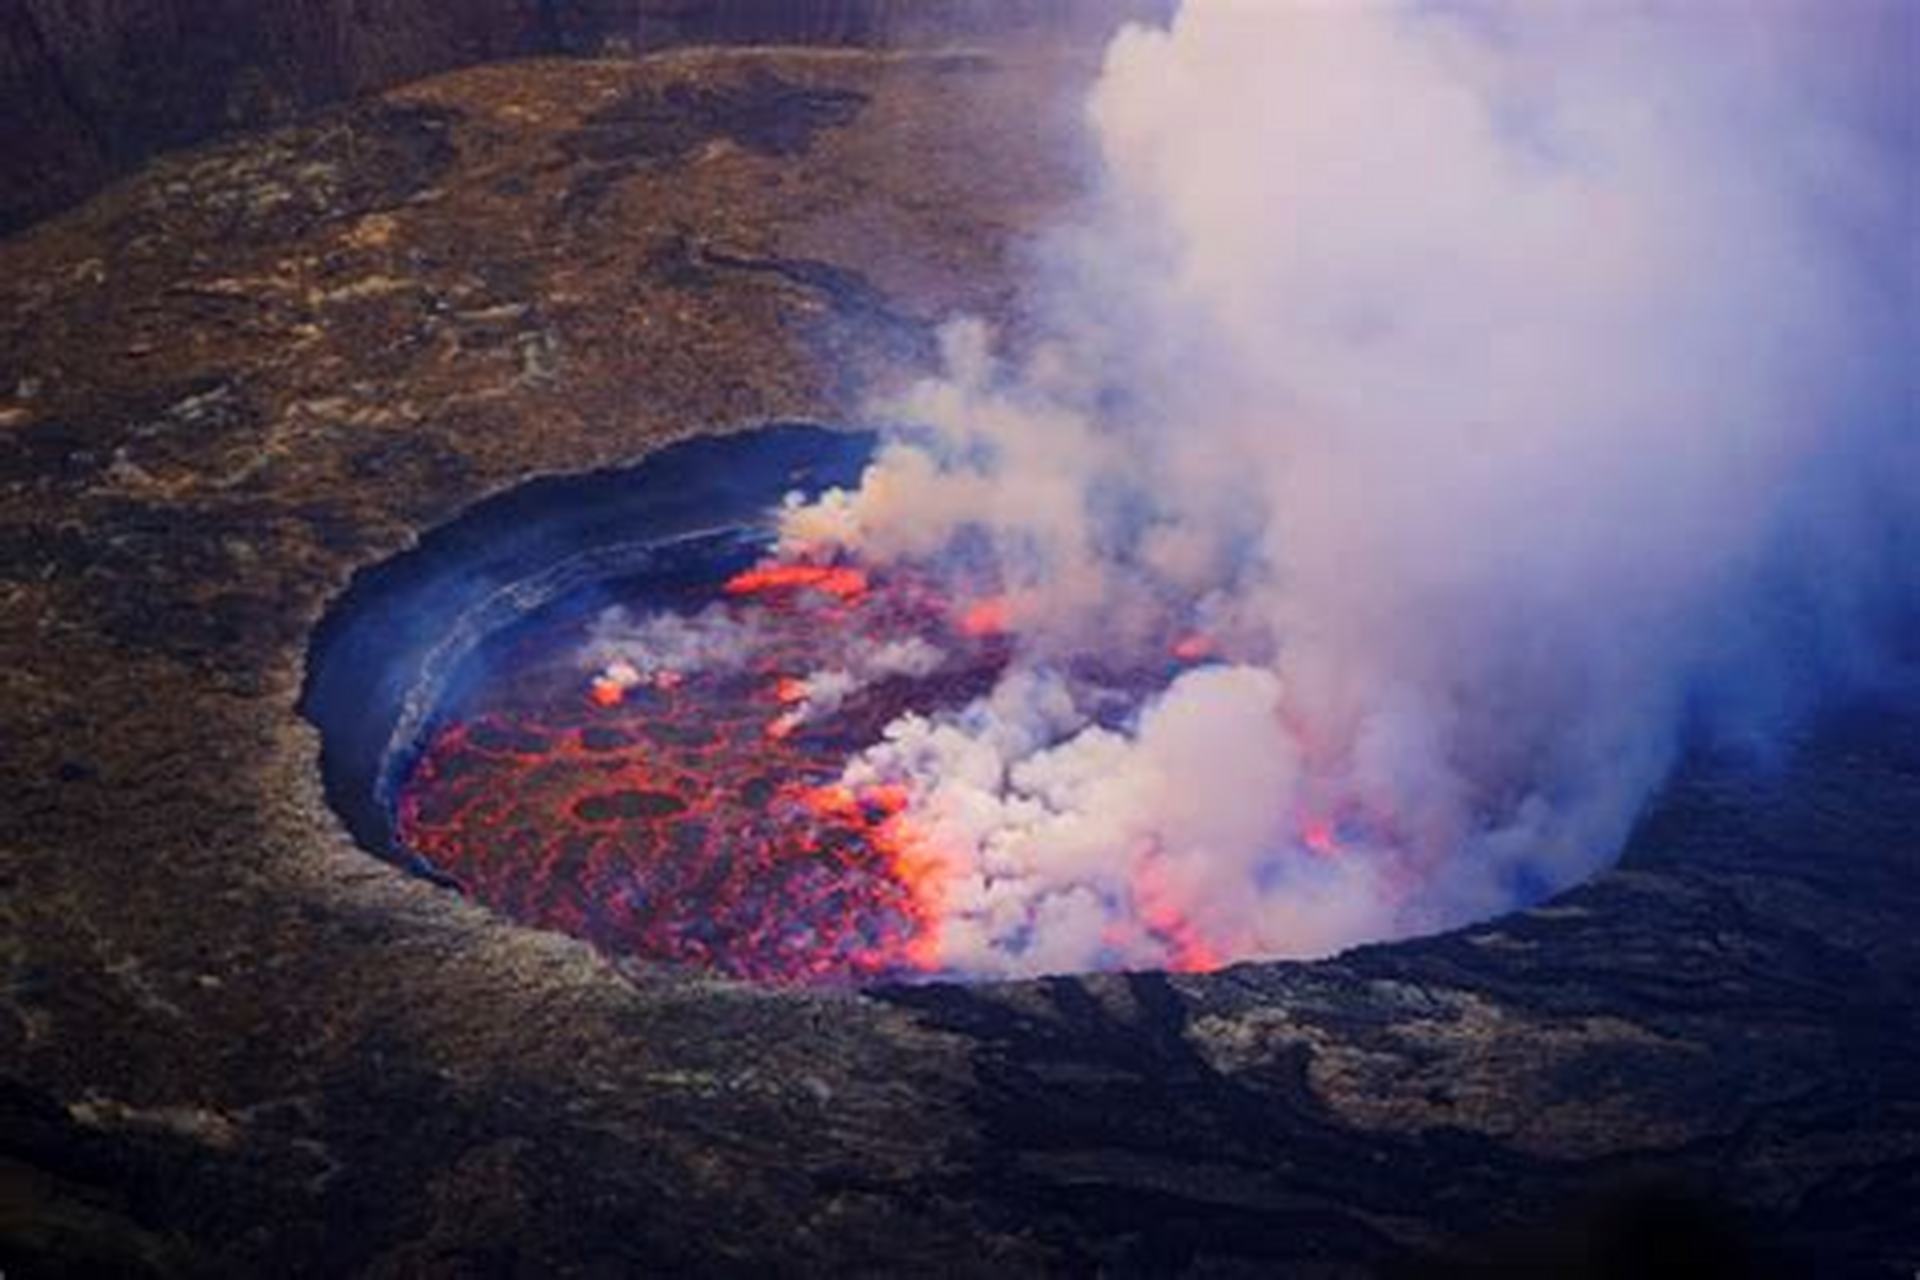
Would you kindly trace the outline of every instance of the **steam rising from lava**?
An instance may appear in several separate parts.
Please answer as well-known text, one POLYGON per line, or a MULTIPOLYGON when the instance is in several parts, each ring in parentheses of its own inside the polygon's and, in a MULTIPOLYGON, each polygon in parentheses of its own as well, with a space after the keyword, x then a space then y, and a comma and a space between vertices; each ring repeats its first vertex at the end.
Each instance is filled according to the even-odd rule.
POLYGON ((1479 917, 1576 881, 1610 859, 1687 742, 1766 744, 1812 697, 1872 668, 1874 627, 1913 597, 1915 253, 1913 17, 1901 4, 1687 6, 1325 5, 1188 0, 1170 29, 1123 32, 1088 105, 1105 175, 1097 199, 1035 254, 1034 340, 1013 356, 977 321, 948 329, 945 373, 879 409, 901 425, 856 490, 792 505, 782 526, 791 563, 988 567, 1005 592, 982 624, 1009 631, 1014 656, 992 691, 963 708, 904 714, 847 767, 850 788, 892 787, 924 846, 940 852, 932 965, 975 975, 1312 954, 1479 917))
POLYGON ((1347 6, 1188 0, 1169 30, 1122 33, 1087 106, 1103 179, 1080 214, 1036 246, 1018 345, 973 319, 946 328, 943 371, 874 409, 893 429, 856 487, 788 501, 774 556, 735 575, 627 583, 651 610, 553 611, 500 638, 488 678, 449 701, 397 798, 396 833, 406 849, 514 917, 572 931, 617 954, 779 981, 1006 975, 1121 966, 1209 967, 1244 957, 1310 955, 1482 917, 1577 881, 1614 857, 1648 798, 1687 748, 1770 750, 1818 699, 1878 676, 1920 617, 1920 439, 1913 357, 1917 324, 1915 16, 1902 4, 1566 7, 1443 0, 1347 6))

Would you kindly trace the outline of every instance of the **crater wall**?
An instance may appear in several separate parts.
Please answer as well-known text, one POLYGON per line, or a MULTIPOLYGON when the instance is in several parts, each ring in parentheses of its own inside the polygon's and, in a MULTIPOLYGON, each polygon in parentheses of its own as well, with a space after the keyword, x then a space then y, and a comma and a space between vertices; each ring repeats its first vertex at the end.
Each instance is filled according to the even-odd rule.
POLYGON ((1095 44, 1127 18, 1163 18, 1175 0, 113 0, 12 0, 0 8, 0 236, 72 204, 152 154, 227 131, 285 122, 316 107, 449 69, 496 59, 535 55, 628 55, 688 44, 796 44, 913 47, 946 43, 1026 41, 1041 37, 1095 44))

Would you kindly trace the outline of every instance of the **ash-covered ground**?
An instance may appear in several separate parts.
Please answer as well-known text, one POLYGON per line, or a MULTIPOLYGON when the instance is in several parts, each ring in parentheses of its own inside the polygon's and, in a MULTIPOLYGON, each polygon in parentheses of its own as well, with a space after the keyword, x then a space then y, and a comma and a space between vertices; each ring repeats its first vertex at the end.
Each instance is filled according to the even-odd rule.
POLYGON ((296 713, 310 629, 348 579, 470 503, 527 477, 630 460, 677 436, 774 420, 844 420, 860 392, 923 366, 938 317, 1007 308, 1021 234, 1072 197, 1076 166, 1061 103, 1093 67, 1088 57, 747 52, 616 63, 540 62, 477 68, 340 109, 294 128, 163 159, 73 212, 0 243, 0 1256, 8 1274, 1364 1274, 1513 1255, 1561 1257, 1589 1238, 1626 1252, 1663 1221, 1711 1252, 1837 1275, 1909 1274, 1920 1261, 1920 717, 1911 699, 1831 718, 1777 775, 1693 769, 1644 824, 1621 867, 1528 913, 1320 963, 842 994, 625 973, 582 942, 518 926, 357 849, 323 799, 315 733, 296 713))

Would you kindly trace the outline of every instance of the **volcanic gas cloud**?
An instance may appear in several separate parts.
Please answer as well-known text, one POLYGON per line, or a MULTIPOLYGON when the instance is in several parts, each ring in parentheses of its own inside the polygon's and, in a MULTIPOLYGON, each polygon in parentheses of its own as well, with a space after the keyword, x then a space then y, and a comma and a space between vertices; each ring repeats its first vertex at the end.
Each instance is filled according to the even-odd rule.
MULTIPOLYGON (((1914 429, 1913 17, 1901 3, 1583 6, 1477 3, 1340 6, 1188 0, 1169 30, 1128 29, 1114 42, 1087 111, 1103 177, 1089 203, 1038 247, 1018 351, 976 320, 948 326, 945 371, 875 410, 894 430, 857 488, 788 504, 777 555, 731 595, 702 606, 602 618, 560 721, 450 730, 429 765, 517 788, 515 839, 536 842, 549 815, 581 824, 557 852, 589 892, 565 910, 606 915, 657 953, 699 960, 703 935, 726 932, 734 971, 996 975, 1305 955, 1478 918, 1569 884, 1615 855, 1643 803, 1687 746, 1765 746, 1820 696, 1875 669, 1882 622, 1911 604, 1920 468, 1914 429), (546 781, 555 754, 600 768, 592 788, 546 781), (628 830, 646 852, 609 855, 628 830), (610 856, 644 873, 601 877, 610 856)), ((407 814, 409 840, 452 860, 426 810, 407 814)))

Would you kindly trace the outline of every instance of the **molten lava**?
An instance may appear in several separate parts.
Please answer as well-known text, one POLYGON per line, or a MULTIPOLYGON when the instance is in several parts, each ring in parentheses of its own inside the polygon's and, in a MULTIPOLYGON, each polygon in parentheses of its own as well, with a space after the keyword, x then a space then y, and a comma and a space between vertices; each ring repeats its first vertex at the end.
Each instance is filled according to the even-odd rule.
POLYGON ((806 590, 822 592, 844 601, 858 599, 868 591, 869 583, 865 572, 854 567, 770 562, 737 574, 726 583, 724 589, 728 595, 745 596, 768 592, 806 590))
POLYGON ((590 620, 528 626, 432 735, 399 793, 397 830, 403 845, 510 918, 575 934, 616 955, 773 981, 848 981, 921 972, 935 965, 942 879, 940 855, 908 824, 908 796, 898 788, 849 789, 839 781, 846 764, 903 711, 960 705, 990 687, 1008 657, 998 631, 976 630, 929 584, 906 573, 879 576, 845 565, 766 563, 676 605, 690 626, 721 627, 746 639, 736 660, 683 668, 649 667, 650 654, 637 651, 583 671, 590 620), (848 678, 849 654, 883 652, 906 641, 935 656, 907 670, 879 669, 848 678))
POLYGON ((961 615, 960 628, 966 635, 980 637, 1000 634, 1008 630, 1011 622, 1011 602, 1004 597, 991 597, 974 603, 966 608, 961 615))

